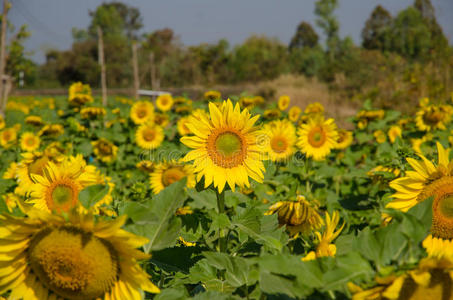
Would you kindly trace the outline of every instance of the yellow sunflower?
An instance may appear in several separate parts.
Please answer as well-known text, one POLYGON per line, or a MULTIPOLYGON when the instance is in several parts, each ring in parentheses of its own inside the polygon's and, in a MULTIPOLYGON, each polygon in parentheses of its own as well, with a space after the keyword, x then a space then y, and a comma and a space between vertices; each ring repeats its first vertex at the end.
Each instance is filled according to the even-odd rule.
POLYGON ((23 210, 28 217, 15 217, 7 215, 0 215, 0 225, 2 229, 0 235, 2 242, 0 249, 3 258, 0 267, 0 294, 10 291, 9 299, 26 299, 31 300, 54 299, 142 299, 140 290, 159 294, 159 290, 149 279, 149 275, 137 265, 137 260, 148 259, 150 256, 136 249, 149 241, 145 238, 141 237, 121 229, 126 220, 126 215, 113 220, 95 220, 92 214, 77 213, 73 209, 67 218, 23 206, 23 210))
POLYGON ((16 142, 17 138, 17 132, 15 128, 6 128, 0 132, 0 145, 6 149, 10 147, 16 142))
POLYGON ((324 223, 318 212, 317 205, 314 203, 307 201, 305 197, 299 194, 296 201, 280 201, 270 206, 265 215, 271 215, 277 213, 278 217, 278 221, 280 226, 286 225, 286 228, 292 236, 296 236, 300 233, 304 234, 308 234, 315 230, 319 229, 324 223))
POLYGON ((80 110, 80 114, 82 119, 94 119, 96 118, 105 116, 106 112, 106 110, 102 107, 85 107, 80 110))
POLYGON ((130 117, 134 123, 138 125, 146 123, 146 122, 153 121, 154 117, 154 109, 153 104, 147 101, 137 101, 139 102, 135 102, 131 108, 130 113, 130 117))
POLYGON ((168 115, 164 113, 156 113, 154 116, 154 123, 159 126, 163 128, 166 128, 170 121, 168 115))
POLYGON ((385 142, 386 142, 387 138, 385 133, 381 130, 377 130, 373 132, 373 134, 377 142, 377 143, 381 144, 385 142))
POLYGON ((286 110, 289 106, 290 102, 290 97, 286 95, 283 95, 279 97, 278 102, 278 108, 282 111, 286 110))
POLYGON ((449 122, 451 118, 451 114, 443 110, 438 106, 433 105, 429 105, 421 108, 416 114, 415 120, 417 128, 422 131, 431 131, 437 129, 444 130, 446 129, 445 125, 449 122))
POLYGON ((26 132, 21 135, 20 144, 22 150, 24 151, 28 151, 28 152, 36 150, 39 148, 41 142, 39 136, 36 136, 34 133, 30 132, 26 132))
POLYGON ((135 136, 137 145, 143 149, 149 150, 159 147, 164 139, 164 133, 163 128, 157 125, 153 124, 146 123, 148 124, 142 124, 137 130, 135 136))
POLYGON ((307 114, 323 114, 325 110, 324 107, 321 103, 317 102, 313 102, 313 103, 308 104, 304 111, 307 114))
POLYGON ((83 159, 68 159, 57 165, 49 161, 42 175, 35 174, 31 176, 33 183, 27 190, 30 196, 27 202, 33 204, 36 208, 50 212, 54 211, 59 212, 67 212, 78 205, 78 196, 80 191, 84 188, 90 185, 96 184, 96 178, 93 173, 85 171, 86 165, 83 159))
POLYGON ((184 136, 190 134, 190 129, 185 125, 188 123, 189 119, 189 117, 182 117, 177 121, 177 125, 178 133, 182 136, 184 136))
POLYGON ((210 90, 204 93, 204 99, 207 100, 211 101, 213 100, 217 100, 221 99, 221 93, 218 91, 212 90, 210 90))
POLYGON ((16 194, 12 193, 7 193, 7 194, 2 196, 3 199, 9 212, 11 213, 13 210, 21 200, 20 199, 16 194))
POLYGON ((262 183, 263 178, 264 166, 262 162, 263 156, 262 151, 257 143, 258 131, 258 127, 254 126, 260 115, 252 117, 247 109, 241 110, 238 103, 233 107, 232 101, 228 100, 223 102, 220 108, 216 107, 213 103, 209 103, 210 119, 201 114, 196 117, 191 116, 187 126, 195 136, 185 136, 181 138, 181 142, 187 146, 194 149, 187 154, 184 158, 185 162, 194 160, 195 173, 197 174, 197 182, 203 177, 206 189, 212 182, 219 192, 222 192, 227 182, 233 191, 236 184, 241 187, 250 185, 248 177, 262 183))
POLYGON ((338 135, 337 144, 335 148, 338 149, 345 149, 351 145, 353 141, 353 133, 354 132, 342 129, 341 129, 338 130, 338 135))
POLYGON ((92 141, 91 143, 93 147, 93 151, 97 158, 103 162, 108 163, 112 162, 117 159, 116 158, 118 150, 118 147, 109 141, 105 139, 102 138, 96 141, 92 141))
POLYGON ((382 278, 377 277, 375 282, 379 284, 372 288, 365 290, 354 284, 348 282, 348 288, 353 293, 352 300, 358 300, 402 299, 406 300, 443 299, 449 300, 453 299, 453 281, 451 275, 453 272, 453 263, 449 260, 441 260, 430 258, 423 258, 416 267, 398 275, 392 275, 382 278))
POLYGON ((263 118, 270 120, 279 118, 281 115, 281 111, 277 109, 268 109, 263 112, 263 118))
POLYGON ((27 117, 26 116, 25 123, 35 126, 40 126, 44 125, 44 123, 41 117, 39 116, 32 115, 27 117))
POLYGON ((150 175, 150 182, 151 188, 154 194, 157 194, 165 188, 171 184, 180 180, 183 178, 187 177, 187 187, 191 188, 195 186, 195 178, 193 170, 193 166, 185 164, 173 160, 168 162, 164 162, 157 164, 154 170, 150 175))
POLYGON ((252 97, 242 97, 239 99, 239 103, 242 108, 247 108, 248 110, 252 109, 255 105, 255 103, 252 97))
POLYGON ((3 117, 4 116, 0 116, 0 130, 4 128, 6 125, 5 121, 3 117))
POLYGON ((313 118, 309 118, 307 124, 302 124, 298 130, 298 140, 297 144, 303 153, 317 161, 324 160, 327 155, 336 147, 338 138, 337 128, 333 119, 324 120, 324 117, 315 117, 313 118))
POLYGON ((397 126, 391 126, 387 134, 388 134, 389 140, 390 138, 391 143, 394 143, 397 137, 401 138, 402 136, 402 131, 401 127, 397 126))
POLYGON ((266 137, 264 148, 271 161, 277 161, 281 162, 289 158, 296 150, 295 146, 297 138, 296 137, 296 130, 294 125, 290 122, 286 120, 282 121, 281 120, 277 120, 272 122, 265 125, 262 130, 263 137, 266 137))
POLYGON ((158 96, 156 100, 156 106, 160 111, 165 112, 171 110, 171 109, 173 105, 173 99, 171 95, 169 94, 165 94, 158 96))
MULTIPOLYGON (((44 153, 35 151, 36 152, 27 152, 21 154, 23 158, 17 165, 16 173, 17 179, 18 187, 15 192, 20 195, 24 195, 27 189, 33 184, 32 177, 34 174, 40 175, 44 175, 44 168, 48 165, 46 164, 53 159, 44 153)), ((54 160, 53 163, 59 163, 59 160, 54 160)))
POLYGON ((38 135, 41 136, 49 136, 56 137, 64 133, 64 127, 60 124, 48 124, 50 125, 46 125, 39 131, 38 135))
POLYGON ((5 172, 4 173, 2 177, 4 179, 15 179, 17 174, 17 163, 15 162, 11 162, 9 166, 5 172))
POLYGON ((320 232, 315 232, 318 242, 318 244, 315 251, 311 251, 304 257, 301 259, 304 261, 312 260, 321 257, 331 256, 335 256, 336 252, 336 246, 332 243, 334 239, 336 239, 343 229, 345 224, 344 222, 338 230, 335 230, 339 222, 339 215, 338 211, 334 211, 331 217, 327 211, 325 217, 326 221, 325 222, 326 226, 321 236, 320 232))
POLYGON ((140 170, 148 173, 152 173, 153 172, 155 168, 155 164, 152 161, 148 160, 143 160, 136 164, 136 167, 140 170))
POLYGON ((292 106, 289 111, 288 116, 289 120, 293 122, 297 122, 302 111, 298 106, 292 106))
POLYGON ((74 106, 79 106, 84 105, 84 104, 93 102, 93 98, 91 94, 91 89, 89 85, 88 84, 84 84, 80 82, 76 82, 71 85, 69 89, 69 103, 74 106))

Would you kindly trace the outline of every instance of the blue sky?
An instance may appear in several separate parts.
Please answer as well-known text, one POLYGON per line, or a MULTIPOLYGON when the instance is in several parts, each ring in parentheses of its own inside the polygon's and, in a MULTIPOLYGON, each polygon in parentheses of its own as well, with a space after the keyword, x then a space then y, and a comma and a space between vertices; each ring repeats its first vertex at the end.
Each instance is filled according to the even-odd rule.
MULTIPOLYGON (((299 22, 303 20, 315 24, 314 6, 315 0, 228 0, 130 0, 123 3, 139 8, 144 22, 143 32, 149 32, 166 27, 172 28, 179 37, 182 43, 186 45, 192 45, 204 42, 215 42, 222 38, 226 38, 233 45, 240 43, 252 34, 264 34, 272 37, 276 37, 285 43, 289 42, 299 22)), ((10 21, 17 27, 24 23, 28 24, 32 35, 26 43, 26 50, 33 52, 32 58, 39 63, 44 62, 45 51, 52 48, 63 50, 71 48, 72 40, 71 31, 73 27, 86 28, 90 21, 88 11, 107 1, 91 0, 12 0, 12 8, 9 14, 10 21)), ((339 6, 336 13, 340 23, 340 34, 343 36, 350 35, 356 43, 360 43, 360 33, 366 20, 375 6, 381 4, 394 15, 399 11, 412 4, 414 0, 339 0, 339 6)), ((453 0, 432 0, 436 11, 437 18, 449 40, 453 41, 453 0)))

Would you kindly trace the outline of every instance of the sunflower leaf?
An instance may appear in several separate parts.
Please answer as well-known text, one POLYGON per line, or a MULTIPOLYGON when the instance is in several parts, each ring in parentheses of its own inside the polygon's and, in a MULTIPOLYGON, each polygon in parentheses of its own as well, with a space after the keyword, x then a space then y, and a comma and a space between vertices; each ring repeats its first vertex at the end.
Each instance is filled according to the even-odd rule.
POLYGON ((81 191, 80 190, 79 196, 79 200, 84 207, 88 209, 93 206, 99 201, 104 198, 107 194, 109 190, 109 186, 108 185, 104 185, 98 184, 99 185, 95 185, 89 186, 81 191))

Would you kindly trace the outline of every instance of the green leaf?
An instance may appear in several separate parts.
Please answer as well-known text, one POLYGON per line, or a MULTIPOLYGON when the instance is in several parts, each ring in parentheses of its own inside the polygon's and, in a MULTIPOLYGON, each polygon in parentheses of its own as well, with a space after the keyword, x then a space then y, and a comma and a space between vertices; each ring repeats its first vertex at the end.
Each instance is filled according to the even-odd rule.
POLYGON ((99 201, 106 196, 109 190, 109 186, 107 185, 102 185, 100 184, 96 185, 89 186, 79 192, 79 200, 84 207, 88 209, 89 208, 93 206, 99 201))

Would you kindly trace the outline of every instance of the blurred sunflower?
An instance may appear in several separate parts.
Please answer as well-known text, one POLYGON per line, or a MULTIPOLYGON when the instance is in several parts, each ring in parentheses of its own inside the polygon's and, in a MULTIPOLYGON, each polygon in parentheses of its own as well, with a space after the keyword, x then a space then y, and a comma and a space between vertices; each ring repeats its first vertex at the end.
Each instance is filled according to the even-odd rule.
POLYGON ((154 117, 154 109, 153 104, 147 101, 138 101, 133 104, 130 111, 130 117, 134 123, 138 125, 143 124, 149 121, 153 121, 154 117))
POLYGON ((93 151, 97 158, 103 162, 108 163, 112 162, 117 159, 116 158, 118 150, 118 147, 111 142, 105 139, 101 138, 96 141, 92 141, 91 143, 93 147, 93 151))
POLYGON ((4 179, 15 179, 17 174, 17 163, 15 162, 11 162, 7 169, 4 173, 2 177, 4 179))
POLYGON ((278 108, 282 111, 286 110, 289 106, 290 102, 290 97, 286 95, 283 95, 279 97, 278 102, 278 108))
POLYGON ((433 105, 429 105, 421 108, 416 114, 415 120, 417 128, 422 131, 431 131, 435 129, 445 130, 446 129, 445 125, 450 122, 451 116, 450 114, 442 110, 437 106, 433 105))
POLYGON ((246 109, 251 110, 255 105, 254 98, 250 97, 242 97, 239 99, 239 103, 242 109, 243 108, 248 108, 246 109))
POLYGON ((294 125, 290 122, 286 120, 276 120, 263 126, 262 133, 267 137, 266 142, 263 146, 265 147, 264 150, 268 154, 271 161, 283 161, 289 158, 296 150, 295 146, 297 138, 296 137, 296 130, 294 125))
POLYGON ((298 140, 297 144, 303 153, 317 161, 324 160, 325 158, 337 144, 338 136, 337 128, 333 119, 324 120, 324 117, 315 117, 313 118, 309 118, 307 124, 302 124, 298 130, 298 140))
POLYGON ((317 102, 313 102, 313 103, 308 104, 304 110, 305 114, 323 114, 325 110, 323 105, 321 103, 317 102))
POLYGON ((74 106, 79 106, 84 105, 84 104, 93 102, 93 99, 91 93, 91 89, 89 85, 87 84, 83 84, 80 82, 76 82, 71 85, 69 89, 69 103, 74 106))
POLYGON ((148 149, 146 150, 153 149, 159 147, 164 139, 164 133, 162 127, 152 124, 146 123, 148 124, 142 124, 137 130, 135 136, 136 141, 137 145, 143 149, 148 149))
POLYGON ((277 213, 278 217, 279 226, 287 225, 285 226, 292 236, 296 236, 300 233, 304 234, 308 234, 313 231, 319 229, 324 223, 318 212, 317 205, 306 200, 305 196, 298 195, 296 201, 280 201, 270 206, 265 215, 271 215, 277 213))
POLYGON ((377 143, 381 144, 385 142, 386 142, 387 138, 385 133, 381 130, 377 130, 373 132, 373 136, 374 136, 377 142, 377 143))
POLYGON ((453 272, 453 263, 448 260, 439 260, 431 258, 423 258, 415 268, 406 271, 399 275, 392 275, 382 278, 375 278, 378 285, 372 288, 365 290, 354 284, 348 282, 348 288, 353 294, 352 299, 357 300, 402 299, 406 300, 439 299, 453 299, 453 282, 451 276, 453 272))
POLYGON ((41 140, 40 139, 38 135, 37 137, 34 133, 30 132, 26 132, 21 135, 20 142, 20 146, 23 151, 27 151, 28 152, 37 150, 39 148, 41 140))
POLYGON ((67 212, 78 205, 78 196, 80 191, 86 187, 97 183, 94 174, 85 170, 86 164, 79 154, 80 159, 65 160, 59 165, 49 162, 47 164, 42 175, 35 174, 31 176, 34 184, 27 188, 30 196, 27 202, 33 204, 36 208, 50 212, 67 212))
POLYGON ((159 96, 158 96, 156 100, 156 106, 160 111, 165 112, 170 111, 173 105, 173 99, 171 95, 169 94, 164 94, 159 96))
POLYGON ((64 127, 60 124, 48 124, 50 125, 46 125, 39 131, 38 135, 41 136, 50 136, 55 137, 60 135, 64 133, 64 127))
POLYGON ((387 133, 390 141, 392 142, 390 143, 394 143, 397 137, 401 138, 402 136, 402 131, 401 127, 397 126, 391 126, 387 133))
POLYGON ((264 166, 262 162, 262 151, 257 143, 258 127, 254 126, 260 115, 252 117, 250 113, 245 109, 241 111, 240 107, 238 103, 234 106, 230 100, 226 100, 219 109, 213 103, 209 103, 210 119, 200 114, 199 119, 195 117, 191 117, 187 126, 195 136, 185 136, 181 138, 181 142, 187 146, 194 149, 184 156, 185 161, 194 161, 195 172, 197 175, 197 181, 204 177, 205 189, 212 183, 221 193, 227 183, 234 192, 236 183, 240 187, 245 186, 249 187, 249 177, 261 183, 263 179, 264 166))
POLYGON ((342 129, 339 129, 338 132, 338 136, 337 143, 335 147, 337 149, 345 149, 351 145, 353 141, 353 132, 351 131, 346 130, 342 129))
POLYGON ((180 180, 187 177, 187 187, 191 188, 195 186, 195 178, 193 170, 193 166, 186 164, 173 160, 167 162, 163 162, 156 165, 154 171, 150 175, 150 182, 151 188, 154 194, 157 194, 165 188, 171 184, 180 180))
POLYGON ((281 111, 277 109, 268 109, 263 112, 263 118, 270 120, 279 118, 281 115, 281 111))
POLYGON ((16 129, 12 127, 13 128, 7 128, 1 131, 0 134, 0 145, 6 149, 12 146, 17 140, 17 131, 16 129))
POLYGON ((12 193, 8 193, 2 196, 7 208, 10 213, 12 212, 14 208, 16 208, 18 203, 21 201, 19 197, 16 194, 12 193))
POLYGON ((213 90, 209 90, 204 93, 204 99, 210 101, 214 100, 218 100, 221 99, 221 93, 218 91, 213 90))
POLYGON ((159 290, 149 279, 149 275, 139 267, 136 260, 147 259, 148 255, 136 249, 149 241, 145 238, 141 237, 121 229, 126 220, 126 215, 110 221, 102 220, 95 221, 92 214, 80 214, 74 211, 70 212, 68 219, 24 206, 23 209, 27 217, 15 217, 7 215, 0 215, 0 224, 3 229, 0 234, 2 241, 0 248, 4 258, 0 268, 1 294, 10 291, 9 298, 14 299, 28 299, 32 300, 55 299, 142 299, 140 290, 159 294, 159 290))
POLYGON ((148 173, 152 173, 153 172, 155 168, 155 164, 152 161, 148 160, 143 160, 136 164, 136 167, 140 170, 148 173))
POLYGON ((154 116, 154 123, 157 125, 162 127, 163 128, 167 127, 170 121, 169 118, 168 114, 162 113, 156 113, 154 116))
POLYGON ((82 119, 96 119, 96 118, 105 116, 106 112, 106 110, 102 107, 85 107, 80 110, 80 114, 82 119))
POLYGON ((44 123, 41 117, 40 116, 30 115, 25 118, 25 123, 32 125, 37 127, 40 126, 44 125, 44 123))
POLYGON ((332 243, 334 239, 336 239, 343 229, 345 224, 344 222, 337 231, 335 230, 339 222, 339 215, 338 211, 334 211, 331 217, 327 211, 325 217, 325 222, 326 226, 322 234, 319 232, 315 232, 318 242, 318 244, 315 251, 311 251, 304 257, 301 259, 304 261, 312 260, 317 258, 329 256, 333 257, 336 253, 336 246, 332 243))
POLYGON ((288 116, 289 120, 293 122, 297 122, 302 111, 301 110, 298 106, 292 106, 289 111, 288 116))
POLYGON ((183 136, 187 135, 191 133, 189 127, 188 129, 187 124, 189 121, 189 117, 182 117, 177 121, 177 125, 178 133, 182 136, 183 136))

